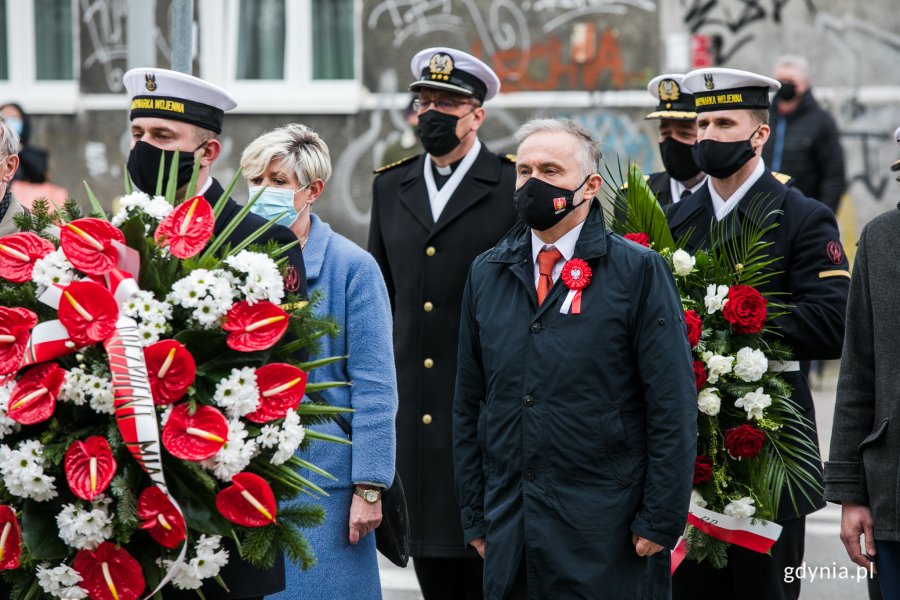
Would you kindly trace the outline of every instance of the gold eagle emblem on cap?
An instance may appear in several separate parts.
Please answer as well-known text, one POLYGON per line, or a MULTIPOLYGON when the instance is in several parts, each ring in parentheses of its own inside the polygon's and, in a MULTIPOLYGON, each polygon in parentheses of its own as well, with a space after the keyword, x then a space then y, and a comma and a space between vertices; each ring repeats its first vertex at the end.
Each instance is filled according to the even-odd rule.
POLYGON ((705 85, 706 89, 711 90, 715 89, 715 85, 714 81, 713 76, 712 74, 706 74, 704 75, 705 85))
POLYGON ((671 79, 664 79, 659 84, 658 88, 660 100, 666 102, 673 102, 678 100, 680 96, 680 89, 678 83, 671 79))
POLYGON ((429 65, 429 71, 432 79, 447 81, 454 68, 453 60, 447 53, 437 53, 431 57, 429 65))
POLYGON ((148 91, 152 92, 157 89, 157 85, 154 74, 149 74, 149 73, 145 75, 145 86, 148 91))

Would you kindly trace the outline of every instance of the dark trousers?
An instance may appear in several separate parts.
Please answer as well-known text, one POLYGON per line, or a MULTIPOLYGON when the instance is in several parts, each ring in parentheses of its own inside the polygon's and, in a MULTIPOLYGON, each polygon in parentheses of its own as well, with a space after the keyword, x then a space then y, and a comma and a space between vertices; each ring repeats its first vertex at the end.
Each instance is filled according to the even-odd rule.
POLYGON ((900 597, 900 542, 881 542, 876 540, 876 553, 875 562, 877 570, 877 578, 883 598, 896 598, 900 597))
POLYGON ((483 560, 477 556, 473 558, 413 558, 414 569, 425 600, 483 600, 483 560))
POLYGON ((723 569, 715 569, 706 562, 701 563, 685 560, 673 576, 673 600, 796 600, 800 594, 800 579, 795 577, 791 583, 785 583, 786 567, 794 571, 803 562, 805 529, 805 518, 778 522, 783 528, 781 536, 772 548, 771 556, 732 545, 728 551, 728 565, 723 569))

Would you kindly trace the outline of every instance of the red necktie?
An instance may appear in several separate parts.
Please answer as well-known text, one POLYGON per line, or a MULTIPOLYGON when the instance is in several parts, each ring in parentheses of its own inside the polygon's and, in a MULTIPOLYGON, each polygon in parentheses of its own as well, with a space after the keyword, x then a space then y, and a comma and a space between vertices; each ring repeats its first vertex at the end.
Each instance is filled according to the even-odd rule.
POLYGON ((549 249, 542 249, 537 256, 537 260, 539 271, 539 275, 537 287, 537 300, 540 307, 553 285, 552 273, 554 267, 562 257, 561 252, 554 246, 549 249))

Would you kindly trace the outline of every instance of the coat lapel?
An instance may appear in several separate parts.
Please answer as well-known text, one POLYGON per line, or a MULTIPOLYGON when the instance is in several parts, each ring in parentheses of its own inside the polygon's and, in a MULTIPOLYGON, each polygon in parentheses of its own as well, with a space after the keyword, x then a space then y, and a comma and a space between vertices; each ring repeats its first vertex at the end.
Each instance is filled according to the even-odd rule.
MULTIPOLYGON (((433 237, 461 215, 472 206, 490 194, 499 181, 501 173, 499 158, 493 155, 483 143, 479 154, 453 194, 429 233, 429 238, 433 237)), ((512 196, 507 200, 512 203, 512 196)), ((427 200, 427 189, 424 196, 427 200)))
POLYGON ((402 182, 399 197, 400 204, 427 230, 431 230, 434 226, 428 194, 423 175, 423 171, 428 155, 422 154, 407 171, 406 176, 402 182))
POLYGON ((715 221, 715 217, 708 188, 704 185, 695 193, 677 203, 666 206, 670 229, 676 241, 687 234, 686 250, 692 251, 701 247, 708 242, 710 228, 715 221))

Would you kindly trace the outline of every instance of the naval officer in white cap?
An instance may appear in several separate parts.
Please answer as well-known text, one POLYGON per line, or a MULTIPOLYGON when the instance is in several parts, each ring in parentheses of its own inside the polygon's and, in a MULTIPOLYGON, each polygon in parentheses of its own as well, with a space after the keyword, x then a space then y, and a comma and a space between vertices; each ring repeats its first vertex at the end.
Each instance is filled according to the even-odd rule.
MULTIPOLYGON (((778 81, 749 72, 723 68, 705 68, 686 74, 682 88, 695 96, 699 138, 692 151, 698 166, 709 175, 706 185, 682 201, 667 208, 667 217, 674 237, 688 236, 685 250, 692 252, 710 247, 710 223, 723 221, 727 236, 739 236, 741 225, 753 220, 761 227, 776 225, 761 240, 770 244, 765 250, 774 262, 766 267, 772 277, 757 289, 771 301, 791 305, 790 310, 770 323, 781 333, 776 340, 792 349, 796 360, 820 360, 840 358, 850 274, 834 215, 828 207, 783 184, 765 168, 761 153, 770 132, 768 121, 769 94, 779 89, 778 81)), ((791 396, 810 425, 785 424, 785 428, 814 447, 816 458, 803 465, 804 477, 793 476, 793 496, 781 488, 776 520, 784 529, 769 556, 733 545, 728 550, 728 566, 718 571, 705 562, 685 561, 673 575, 674 598, 682 600, 722 599, 771 600, 797 599, 800 591, 800 579, 785 583, 785 569, 799 567, 803 560, 806 515, 825 506, 822 491, 823 476, 815 424, 815 414, 810 388, 796 361, 776 366, 793 390, 791 396)))
POLYGON ((468 54, 452 48, 430 48, 417 53, 410 62, 414 80, 408 88, 420 95, 416 105, 420 138, 426 153, 378 169, 374 184, 369 249, 382 269, 394 312, 394 335, 399 397, 397 424, 397 466, 407 493, 411 539, 410 551, 425 600, 481 599, 483 561, 473 548, 465 548, 463 528, 470 529, 477 515, 463 515, 462 528, 454 488, 451 442, 451 413, 456 370, 460 307, 467 273, 474 258, 494 245, 517 220, 512 199, 515 185, 515 157, 491 153, 477 135, 487 116, 484 106, 500 91, 500 80, 487 64, 468 54))
MULTIPOLYGON (((136 68, 128 71, 123 78, 130 99, 131 147, 127 167, 130 178, 137 188, 151 195, 155 192, 160 160, 165 160, 164 188, 175 151, 179 151, 177 174, 177 197, 183 198, 196 160, 201 164, 196 191, 214 205, 224 193, 224 188, 210 174, 211 167, 222 151, 218 137, 222 130, 224 113, 236 107, 236 102, 227 92, 199 78, 178 72, 156 68, 136 68)), ((205 584, 202 589, 206 598, 253 600, 283 590, 285 586, 283 559, 278 556, 272 569, 264 570, 256 569, 241 559, 235 546, 229 548, 231 559, 220 575, 229 587, 227 592, 215 582, 205 584)), ((300 248, 296 247, 288 251, 289 260, 284 272, 285 290, 290 293, 306 297, 306 277, 300 248)), ((235 245, 266 224, 266 220, 249 212, 228 239, 235 245)), ((297 241, 295 235, 286 227, 275 225, 259 238, 261 245, 273 239, 281 246, 297 241)), ((237 214, 241 207, 230 198, 215 223, 216 236, 237 214)), ((186 600, 198 597, 195 591, 180 591, 167 588, 164 594, 166 600, 186 600)))

